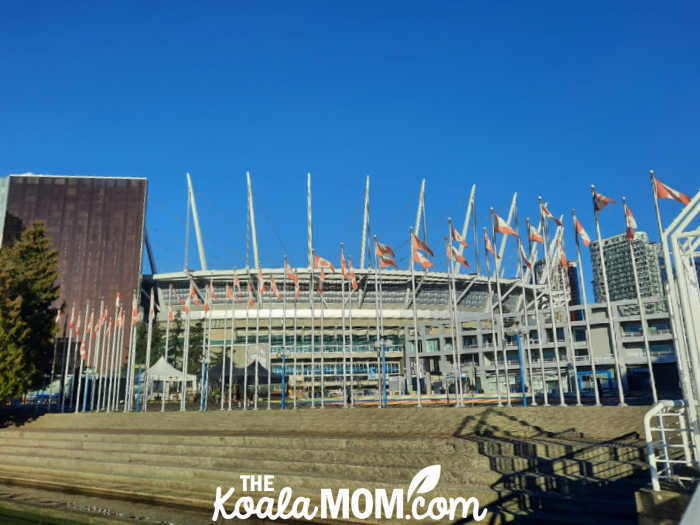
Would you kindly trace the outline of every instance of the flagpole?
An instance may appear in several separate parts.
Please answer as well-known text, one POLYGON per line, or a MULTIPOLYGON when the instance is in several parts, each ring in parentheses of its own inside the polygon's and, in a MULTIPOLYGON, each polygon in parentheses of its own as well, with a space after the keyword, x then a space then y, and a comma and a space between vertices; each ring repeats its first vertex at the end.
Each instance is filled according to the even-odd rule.
POLYGON ((349 255, 348 259, 351 270, 350 275, 352 279, 348 288, 349 296, 348 302, 349 306, 348 326, 349 332, 349 350, 350 372, 350 390, 349 394, 350 400, 350 408, 354 408, 354 369, 353 346, 353 335, 352 314, 353 284, 355 277, 352 268, 352 260, 349 255))
MULTIPOLYGON (((234 345, 236 340, 235 321, 235 301, 236 293, 235 284, 232 284, 231 311, 231 342, 229 350, 229 361, 228 406, 228 410, 231 411, 232 407, 233 363, 234 351, 234 345)), ((234 268, 234 280, 235 278, 235 270, 234 268)))
POLYGON ((250 282, 250 274, 248 271, 248 293, 249 297, 246 303, 245 333, 244 360, 244 382, 243 405, 243 409, 247 411, 248 405, 248 368, 249 350, 248 346, 249 340, 249 317, 250 301, 252 297, 252 288, 250 282))
POLYGON ((185 331, 183 345, 182 372, 181 399, 180 397, 180 411, 186 411, 187 383, 187 377, 189 354, 190 325, 191 321, 191 308, 190 303, 191 295, 188 289, 188 295, 185 304, 186 314, 187 314, 185 322, 185 331))
MULTIPOLYGON (((259 340, 260 330, 260 306, 262 301, 261 282, 258 282, 257 290, 258 292, 258 299, 256 303, 256 350, 255 365, 254 388, 254 410, 258 410, 259 382, 259 368, 260 346, 259 340)), ((260 269, 258 267, 259 273, 259 278, 261 273, 260 269)))
POLYGON ((94 308, 90 314, 88 331, 87 332, 87 352, 85 360, 85 377, 84 386, 82 391, 83 395, 82 407, 81 411, 85 413, 87 404, 88 392, 90 388, 90 359, 92 356, 92 351, 94 336, 93 332, 94 308))
MULTIPOLYGON (((570 356, 574 374, 574 382, 576 398, 576 406, 581 406, 581 395, 578 378, 578 371, 576 361, 575 343, 573 335, 573 331, 571 323, 570 298, 567 300, 566 294, 565 297, 565 302, 566 306, 565 311, 566 322, 570 344, 571 354, 571 358, 570 356)), ((567 290, 571 295, 571 290, 570 281, 568 273, 568 259, 566 269, 560 266, 559 275, 564 271, 564 282, 566 287, 565 291, 565 295, 567 290)), ((563 235, 560 245, 561 252, 560 256, 566 258, 564 250, 564 246, 563 235)))
MULTIPOLYGON (((118 329, 118 325, 117 321, 118 317, 118 310, 115 315, 114 331, 112 335, 112 342, 111 340, 112 347, 110 357, 110 364, 109 368, 110 372, 109 379, 110 377, 109 386, 108 404, 107 411, 110 412, 114 407, 115 387, 117 352, 118 329)), ((135 342, 134 344, 134 356, 135 354, 135 342)))
MULTIPOLYGON (((135 370, 136 366, 135 359, 136 342, 137 334, 136 325, 138 322, 138 311, 137 294, 134 289, 133 294, 132 323, 134 325, 132 333, 133 335, 131 342, 130 349, 130 369, 127 371, 129 384, 131 385, 129 391, 129 412, 133 406, 134 396, 133 392, 135 380, 135 370)), ((115 312, 115 319, 117 314, 115 312)), ((116 322, 115 324, 115 330, 116 328, 116 322)))
MULTIPOLYGON (((653 400, 655 405, 658 401, 658 397, 655 382, 655 377, 651 357, 651 353, 648 335, 648 329, 646 315, 646 310, 640 292, 638 274, 634 250, 634 231, 631 231, 632 239, 628 239, 628 243, 634 279, 636 296, 640 314, 640 320, 642 327, 642 332, 646 355, 653 400)), ((625 210, 627 208, 626 201, 626 197, 622 197, 623 206, 626 222, 628 218, 625 210)))
MULTIPOLYGON (((97 369, 99 378, 98 379, 98 384, 96 389, 97 393, 97 401, 96 410, 99 412, 102 408, 102 404, 104 381, 104 372, 105 356, 107 335, 107 331, 109 324, 107 320, 109 313, 107 308, 104 314, 104 321, 102 324, 99 345, 98 352, 97 369)), ((102 323, 102 316, 101 321, 102 323)))
MULTIPOLYGON (((282 353, 285 357, 287 347, 286 330, 286 290, 287 268, 287 258, 285 254, 284 258, 283 273, 283 283, 282 281, 283 289, 282 293, 283 301, 283 307, 282 328, 283 336, 282 353)), ((283 377, 286 377, 286 361, 283 365, 282 370, 283 377)), ((283 391, 281 394, 286 399, 286 391, 283 391)), ((294 365, 294 369, 296 373, 296 368, 294 365)), ((286 390, 286 384, 284 389, 286 390)))
POLYGON ((112 369, 113 349, 115 344, 117 327, 115 322, 113 329, 111 324, 112 322, 110 319, 110 327, 105 350, 105 361, 104 365, 105 369, 105 381, 103 387, 104 390, 102 400, 104 412, 111 412, 111 396, 112 378, 111 373, 112 369))
POLYGON ((409 245, 411 250, 410 263, 412 294, 412 307, 414 331, 415 357, 416 373, 417 406, 422 408, 421 377, 419 351, 419 337, 417 323, 416 298, 414 260, 414 254, 415 250, 413 246, 413 229, 411 226, 410 230, 409 241, 409 245))
POLYGON ((268 307, 268 336, 269 346, 267 354, 267 410, 271 410, 271 364, 272 342, 272 325, 271 308, 271 304, 268 307))
MULTIPOLYGON (((543 398, 543 406, 549 406, 548 399, 548 395, 544 363, 543 332, 541 322, 540 313, 538 309, 537 286, 535 271, 534 268, 530 272, 533 290, 533 299, 538 339, 538 344, 540 367, 542 380, 543 398)), ((532 240, 530 236, 530 220, 528 216, 526 220, 528 236, 528 250, 533 261, 535 259, 534 255, 535 251, 532 246, 532 240)), ((543 249, 547 249, 546 248, 543 244, 543 249)))
POLYGON ((455 380, 455 391, 456 401, 455 406, 460 407, 464 406, 461 376, 461 352, 457 352, 457 339, 458 335, 457 324, 457 308, 456 293, 455 268, 457 261, 452 260, 452 248, 454 240, 452 236, 452 220, 448 216, 448 227, 447 266, 449 281, 449 286, 450 302, 452 306, 452 312, 454 317, 452 325, 453 327, 452 339, 453 355, 453 361, 455 380))
MULTIPOLYGON (((532 406, 537 406, 534 384, 534 377, 532 369, 532 358, 531 353, 529 315, 527 293, 525 282, 525 272, 523 268, 523 262, 529 267, 532 265, 527 260, 523 261, 523 251, 521 239, 518 236, 518 251, 520 279, 523 301, 524 323, 527 356, 528 362, 528 371, 530 387, 531 401, 532 406)), ((533 290, 533 302, 536 302, 536 295, 533 290)))
MULTIPOLYGON (((172 310, 171 300, 172 292, 172 283, 168 290, 168 314, 166 322, 166 329, 164 351, 164 359, 166 364, 168 364, 168 357, 169 335, 172 310)), ((163 379, 162 395, 161 412, 165 412, 165 401, 166 393, 168 393, 168 381, 163 379)))
MULTIPOLYGON (((498 362, 498 352, 496 340, 496 325, 493 306, 491 283, 491 272, 489 256, 489 251, 485 246, 485 254, 487 271, 488 299, 488 307, 491 320, 491 337, 494 359, 493 361, 495 369, 498 406, 502 408, 500 377, 498 362)), ((485 237, 487 234, 487 228, 483 227, 485 237)))
POLYGON ((320 387, 321 391, 321 400, 320 407, 325 409, 325 357, 324 328, 324 319, 325 307, 322 295, 320 292, 323 281, 319 281, 320 324, 320 335, 321 357, 320 359, 321 375, 320 379, 321 383, 320 387))
POLYGON ((343 395, 343 408, 347 408, 347 395, 346 364, 346 334, 345 311, 345 276, 347 272, 345 265, 344 250, 344 243, 340 242, 341 256, 341 265, 343 269, 341 279, 341 313, 342 319, 341 323, 342 335, 342 373, 343 395))
POLYGON ((602 271, 604 288, 606 299, 610 337, 612 348, 616 371, 619 399, 619 406, 626 406, 622 382, 622 376, 620 363, 616 341, 615 328, 613 313, 613 309, 611 303, 603 248, 597 207, 595 204, 595 186, 591 184, 591 189, 593 193, 594 203, 594 215, 597 233, 599 254, 602 271))
MULTIPOLYGON (((71 355, 71 349, 73 328, 72 324, 74 319, 75 306, 73 304, 71 312, 71 320, 69 324, 69 328, 67 348, 66 353, 65 351, 66 356, 64 370, 64 378, 63 382, 65 385, 65 379, 67 379, 68 375, 69 364, 71 355)), ((65 408, 65 390, 63 388, 63 394, 61 397, 60 412, 63 413, 65 408)))
POLYGON ((220 411, 224 411, 226 396, 226 365, 227 357, 226 359, 227 343, 227 319, 225 315, 223 317, 223 334, 221 355, 222 355, 221 367, 220 386, 220 411))
POLYGON ((315 380, 316 376, 315 371, 315 335, 314 318, 315 316, 313 294, 314 274, 315 273, 313 264, 314 260, 314 250, 310 250, 311 254, 310 269, 310 275, 309 296, 311 320, 311 377, 312 381, 311 388, 311 408, 315 408, 315 380))
MULTIPOLYGON (((502 348, 503 359, 504 363, 505 383, 507 402, 507 406, 512 406, 511 397, 509 378, 509 369, 507 359, 507 347, 505 339, 505 321, 502 306, 502 298, 499 280, 500 267, 497 259, 494 259, 494 271, 496 284, 500 322, 499 327, 499 342, 502 348)), ((494 208, 490 207, 492 230, 492 235, 494 246, 496 242, 496 234, 495 223, 494 208)))
POLYGON ((148 374, 150 367, 150 360, 152 341, 152 337, 153 317, 155 316, 154 293, 152 287, 149 302, 149 315, 147 339, 146 358, 145 368, 146 370, 146 386, 144 389, 143 412, 147 412, 147 405, 149 396, 148 392, 149 388, 148 386, 151 381, 150 374, 148 374))
POLYGON ((561 379, 561 369, 559 353, 558 338, 558 330, 556 320, 556 313, 554 309, 553 290, 551 279, 551 271, 549 263, 547 236, 547 223, 544 217, 542 207, 542 197, 538 195, 540 217, 542 224, 543 249, 545 262, 545 274, 549 299, 552 332, 552 336, 556 367, 557 367, 557 379, 560 401, 560 405, 564 406, 566 405, 564 396, 563 387, 561 379))
POLYGON ((87 332, 88 319, 89 311, 89 301, 86 301, 85 320, 84 319, 83 333, 80 345, 80 362, 77 383, 76 395, 75 408, 74 413, 78 413, 80 406, 81 381, 83 370, 84 363, 85 359, 83 355, 82 349, 85 344, 85 339, 87 332))
MULTIPOLYGON (((659 241, 661 245, 667 277, 668 288, 668 312, 670 320, 673 344, 676 351, 677 359, 682 362, 683 358, 686 354, 686 345, 680 328, 681 318, 678 309, 679 300, 676 289, 673 268, 667 244, 664 241, 664 232, 661 217, 656 184, 654 182, 654 170, 649 171, 651 179, 652 192, 659 232, 659 241)), ((681 371, 683 367, 679 366, 679 375, 684 386, 684 391, 687 391, 686 379, 682 378, 685 374, 681 371)))
POLYGON ((203 369, 204 369, 204 384, 203 388, 204 400, 204 410, 208 410, 208 385, 209 369, 211 361, 211 344, 212 322, 212 312, 213 300, 211 290, 207 291, 209 304, 209 308, 204 314, 207 319, 207 331, 206 354, 206 358, 203 369))
MULTIPOLYGON (((582 259, 581 254, 579 236, 577 231, 575 235, 577 254, 577 260, 579 271, 579 277, 581 284, 582 296, 584 308, 584 316, 586 324, 586 332, 587 350, 591 365, 591 369, 593 376, 593 386, 595 397, 595 403, 597 407, 601 405, 597 382, 597 374, 594 356, 592 349, 592 335, 590 323, 590 318, 588 306, 586 289, 583 274, 582 259)), ((572 208, 572 216, 576 222, 575 210, 572 208)))
POLYGON ((380 394, 381 390, 381 375, 379 370, 380 366, 380 341, 382 336, 380 331, 381 321, 380 322, 381 314, 379 300, 380 302, 379 277, 378 275, 379 271, 379 266, 377 258, 377 242, 376 235, 373 236, 374 244, 374 263, 375 285, 375 305, 376 327, 376 337, 375 348, 377 359, 377 389, 378 399, 377 404, 378 408, 381 408, 381 398, 380 394))
POLYGON ((117 388, 116 409, 118 409, 120 393, 121 379, 121 372, 123 364, 123 342, 125 329, 124 322, 124 318, 123 309, 120 308, 120 312, 119 315, 120 319, 117 346, 118 350, 117 363, 117 388))
POLYGON ((99 370, 99 354, 103 323, 104 299, 100 298, 100 306, 98 322, 94 327, 93 342, 94 351, 92 357, 93 380, 93 384, 90 390, 90 411, 94 411, 95 407, 95 393, 98 384, 99 370))

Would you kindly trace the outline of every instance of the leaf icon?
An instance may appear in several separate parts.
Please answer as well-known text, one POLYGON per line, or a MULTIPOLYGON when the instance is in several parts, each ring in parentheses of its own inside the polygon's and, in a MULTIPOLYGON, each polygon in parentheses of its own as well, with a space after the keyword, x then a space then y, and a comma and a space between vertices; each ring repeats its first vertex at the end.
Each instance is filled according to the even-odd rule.
POLYGON ((407 500, 410 500, 415 491, 416 494, 424 494, 434 489, 437 485, 439 481, 441 472, 441 465, 438 464, 426 467, 418 472, 411 481, 408 491, 407 500))

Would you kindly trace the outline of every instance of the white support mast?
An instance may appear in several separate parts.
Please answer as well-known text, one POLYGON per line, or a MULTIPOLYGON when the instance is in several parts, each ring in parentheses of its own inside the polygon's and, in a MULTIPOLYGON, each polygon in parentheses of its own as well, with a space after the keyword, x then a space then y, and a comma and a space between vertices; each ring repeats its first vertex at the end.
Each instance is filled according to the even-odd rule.
POLYGON ((201 269, 203 270, 207 270, 207 264, 202 239, 201 232, 193 188, 189 171, 186 175, 188 186, 192 214, 199 254, 201 269))
POLYGON ((248 205, 252 240, 254 261, 255 267, 260 270, 257 240, 255 220, 254 209, 252 194, 252 188, 250 174, 247 170, 246 175, 247 183, 248 205))
MULTIPOLYGON (((475 191, 477 185, 473 184, 470 193, 467 209, 463 226, 461 233, 462 240, 467 238, 470 219, 473 213, 472 212, 475 202, 475 191)), ((461 243, 457 249, 460 255, 462 255, 464 247, 461 243)), ((456 273, 460 273, 461 269, 461 265, 456 263, 455 268, 456 273)))
POLYGON ((309 268, 313 267, 313 252, 312 229, 312 211, 311 188, 311 176, 309 171, 307 174, 307 217, 308 239, 308 262, 309 268))
MULTIPOLYGON (((502 267, 503 256, 509 235, 503 235, 501 241, 498 252, 499 258, 495 263, 496 270, 494 271, 498 272, 499 277, 503 277, 504 271, 502 267)), ((508 225, 510 225, 514 215, 517 201, 517 191, 513 195, 508 214, 507 221, 508 225)))
POLYGON ((424 201, 425 183, 425 179, 426 178, 422 179, 420 191, 419 195, 417 212, 414 230, 416 237, 420 237, 420 232, 421 218, 424 213, 424 201))
POLYGON ((365 192, 364 205, 363 217, 362 240, 360 262, 360 268, 363 269, 365 268, 365 256, 367 244, 367 239, 369 224, 369 199, 370 179, 369 174, 366 178, 365 192))

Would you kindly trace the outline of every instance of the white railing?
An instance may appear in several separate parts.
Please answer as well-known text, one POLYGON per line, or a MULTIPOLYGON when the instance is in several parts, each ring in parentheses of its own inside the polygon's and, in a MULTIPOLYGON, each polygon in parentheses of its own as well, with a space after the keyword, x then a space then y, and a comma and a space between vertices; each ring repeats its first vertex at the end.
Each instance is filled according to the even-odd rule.
POLYGON ((653 490, 659 491, 662 480, 680 484, 697 481, 697 477, 691 476, 686 472, 680 472, 679 466, 690 467, 697 467, 697 452, 694 445, 694 437, 688 425, 687 416, 687 403, 680 400, 661 400, 644 415, 644 426, 647 456, 650 468, 651 481, 653 490))

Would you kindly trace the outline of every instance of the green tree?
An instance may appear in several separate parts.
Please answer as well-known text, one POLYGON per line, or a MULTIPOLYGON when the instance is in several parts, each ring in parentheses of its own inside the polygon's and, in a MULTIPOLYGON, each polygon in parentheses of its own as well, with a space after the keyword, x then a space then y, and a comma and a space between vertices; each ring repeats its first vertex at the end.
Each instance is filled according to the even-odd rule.
POLYGON ((41 386, 50 370, 53 353, 53 341, 57 328, 55 324, 56 309, 51 306, 59 296, 59 289, 56 285, 58 257, 56 251, 51 249, 43 223, 35 222, 22 232, 18 239, 0 249, 0 401, 9 399, 41 386))
MULTIPOLYGON (((148 334, 148 323, 142 322, 137 325, 135 356, 135 360, 136 366, 144 366, 146 361, 148 334)), ((151 348, 150 365, 151 367, 164 352, 164 331, 157 322, 154 322, 152 327, 151 348)))

